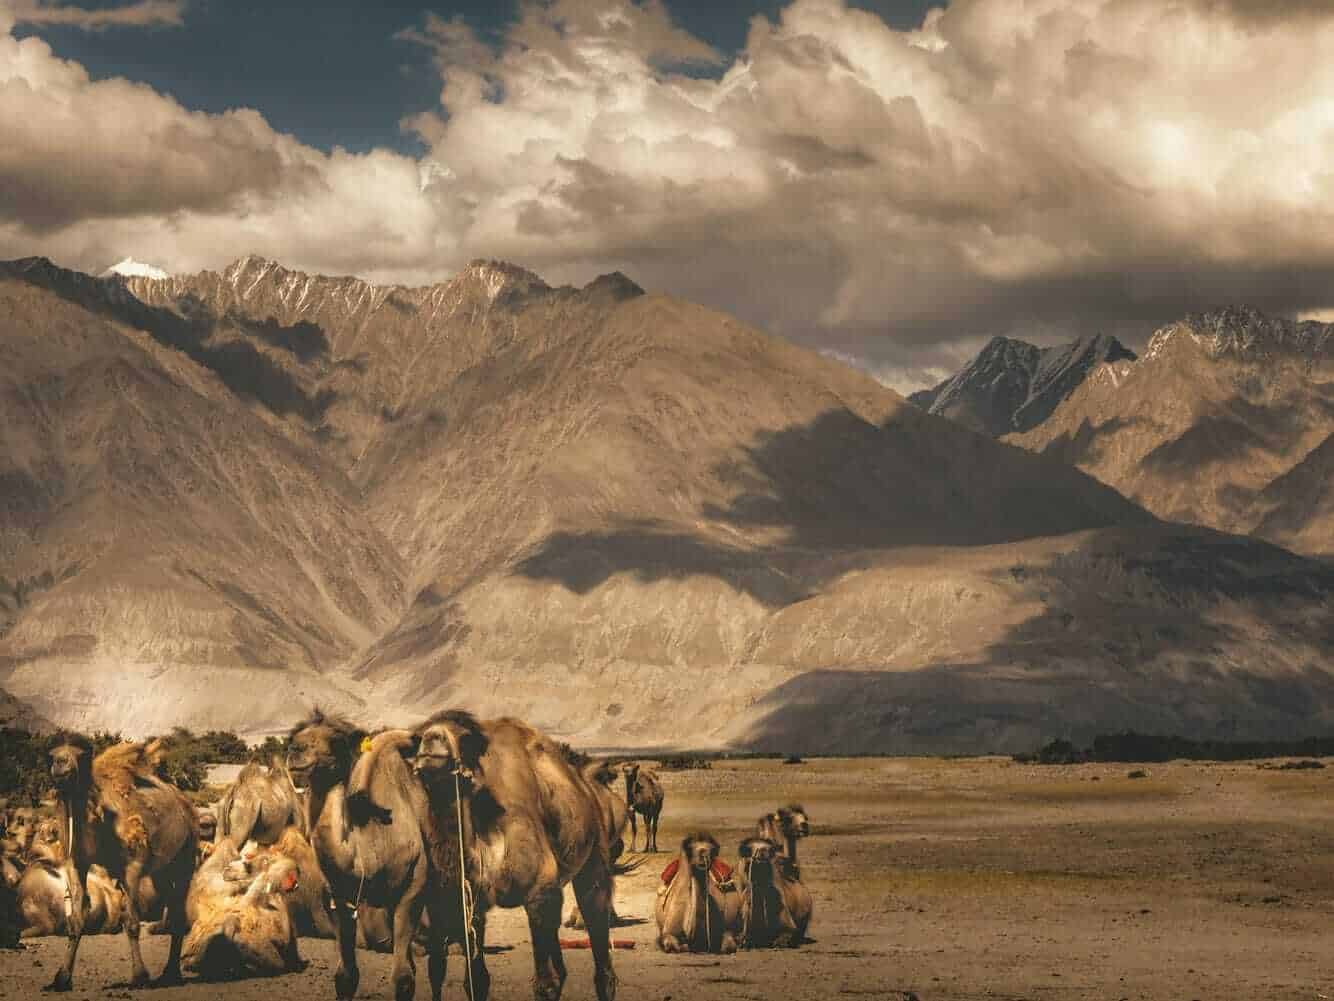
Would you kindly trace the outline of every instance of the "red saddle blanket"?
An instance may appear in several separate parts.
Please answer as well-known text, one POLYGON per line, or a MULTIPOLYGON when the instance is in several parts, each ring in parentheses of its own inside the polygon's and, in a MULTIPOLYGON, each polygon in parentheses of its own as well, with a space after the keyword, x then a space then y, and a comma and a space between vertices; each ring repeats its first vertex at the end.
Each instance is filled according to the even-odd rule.
MULTIPOLYGON (((715 881, 720 884, 726 881, 732 874, 732 868, 721 859, 716 859, 712 865, 711 872, 715 881)), ((669 863, 662 873, 662 882, 666 885, 670 884, 679 870, 680 864, 679 857, 669 863)))

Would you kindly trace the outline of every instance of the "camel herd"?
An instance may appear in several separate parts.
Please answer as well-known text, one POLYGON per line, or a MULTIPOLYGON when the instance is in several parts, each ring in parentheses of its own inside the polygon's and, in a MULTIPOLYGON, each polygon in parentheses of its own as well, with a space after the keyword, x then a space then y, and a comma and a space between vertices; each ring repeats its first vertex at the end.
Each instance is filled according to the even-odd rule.
MULTIPOLYGON (((634 868, 620 862, 628 824, 633 852, 642 818, 645 851, 655 852, 664 796, 657 774, 637 764, 594 761, 580 767, 563 748, 518 719, 479 720, 463 710, 438 713, 414 728, 369 733, 352 722, 317 710, 291 730, 286 761, 247 765, 214 808, 201 811, 161 776, 161 744, 118 744, 97 755, 86 737, 62 733, 49 754, 58 803, 54 818, 20 807, 3 818, 0 939, 10 924, 24 936, 66 934, 68 949, 49 989, 70 991, 82 935, 124 931, 129 941, 132 985, 149 984, 139 945, 141 921, 171 936, 168 960, 157 984, 181 983, 183 968, 209 979, 276 975, 303 969, 297 940, 309 936, 336 939, 335 997, 352 999, 359 987, 358 947, 392 953, 395 998, 408 1001, 416 991, 416 956, 425 953, 433 1000, 440 1000, 451 945, 463 956, 465 989, 471 1001, 488 998, 490 979, 485 960, 487 912, 495 908, 523 908, 529 920, 537 1001, 559 999, 567 975, 559 935, 563 887, 572 884, 576 905, 565 924, 587 930, 598 1001, 615 999, 617 982, 611 951, 614 876, 634 868)), ((794 805, 765 816, 741 846, 735 870, 719 860, 719 843, 706 832, 688 836, 664 874, 657 897, 658 946, 665 952, 734 952, 740 947, 793 947, 802 941, 811 916, 811 895, 801 882, 796 843, 810 832, 805 811, 794 805)))

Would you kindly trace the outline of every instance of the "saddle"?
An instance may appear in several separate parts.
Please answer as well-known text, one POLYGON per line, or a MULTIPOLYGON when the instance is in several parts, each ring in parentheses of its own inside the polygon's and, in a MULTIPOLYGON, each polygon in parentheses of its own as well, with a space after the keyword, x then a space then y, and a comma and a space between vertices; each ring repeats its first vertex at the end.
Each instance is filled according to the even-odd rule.
MULTIPOLYGON (((714 881, 720 886, 724 884, 731 878, 733 869, 720 858, 714 861, 710 873, 714 881)), ((670 885, 679 870, 681 862, 679 857, 672 860, 663 871, 661 879, 664 886, 670 885)))

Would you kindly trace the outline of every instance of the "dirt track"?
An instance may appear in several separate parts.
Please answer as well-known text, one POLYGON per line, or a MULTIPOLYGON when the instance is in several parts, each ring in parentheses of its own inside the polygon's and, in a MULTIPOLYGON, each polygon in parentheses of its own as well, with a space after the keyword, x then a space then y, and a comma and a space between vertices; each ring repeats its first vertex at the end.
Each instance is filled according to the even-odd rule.
MULTIPOLYGON (((617 886, 620 913, 646 921, 616 930, 637 948, 616 953, 622 999, 815 1001, 838 996, 899 1000, 909 990, 922 1001, 962 999, 1246 999, 1318 1001, 1334 994, 1334 768, 1305 772, 1260 771, 1253 763, 1150 765, 1148 779, 1128 780, 1123 766, 1036 767, 995 760, 862 759, 783 766, 771 761, 722 764, 710 771, 666 774, 667 802, 659 856, 617 886), (711 828, 732 858, 741 833, 762 810, 793 799, 803 802, 815 823, 815 836, 802 844, 803 873, 815 896, 814 941, 797 951, 749 953, 731 957, 668 957, 653 949, 652 905, 656 876, 686 829, 711 828)), ((154 1001, 332 1000, 332 943, 306 941, 307 971, 276 980, 153 991, 154 1001)), ((526 924, 520 911, 493 914, 487 939, 502 950, 489 957, 496 1001, 531 998, 526 924)), ((73 998, 124 997, 128 964, 120 936, 85 940, 73 998)), ((0 998, 32 998, 58 966, 64 942, 39 939, 21 954, 0 953, 0 998)), ((363 953, 362 998, 393 998, 386 957, 363 953)), ((592 999, 591 961, 586 951, 570 951, 566 999, 592 999)), ((453 958, 446 997, 462 998, 460 961, 453 958)), ((150 969, 165 957, 165 939, 146 939, 150 969)), ((423 963, 417 997, 428 997, 423 963)))

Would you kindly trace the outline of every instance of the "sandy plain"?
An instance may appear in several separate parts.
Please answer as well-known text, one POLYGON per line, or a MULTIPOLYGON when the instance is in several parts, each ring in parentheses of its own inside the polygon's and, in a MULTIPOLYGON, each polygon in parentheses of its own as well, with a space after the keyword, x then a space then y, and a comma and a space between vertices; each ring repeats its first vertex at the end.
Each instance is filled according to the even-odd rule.
MULTIPOLYGON (((862 759, 821 759, 790 767, 775 761, 718 762, 709 770, 663 773, 667 796, 658 854, 617 885, 618 910, 633 922, 614 931, 636 947, 615 953, 622 998, 661 1001, 854 998, 931 1001, 990 999, 1098 999, 1322 1001, 1334 994, 1334 769, 1278 772, 1254 762, 1054 766, 1020 765, 1005 759, 862 759), (764 810, 795 799, 808 809, 815 831, 801 846, 803 873, 816 901, 810 942, 796 950, 671 957, 654 948, 653 900, 658 875, 687 830, 710 829, 734 859, 737 842, 764 810), (1146 778, 1126 777, 1141 766, 1146 778)), ((276 979, 186 986, 149 992, 154 1001, 332 1000, 333 943, 302 942, 306 971, 276 979)), ((495 1000, 531 998, 527 926, 521 911, 493 913, 487 934, 495 1000)), ((81 951, 74 999, 127 998, 128 964, 123 936, 88 938, 81 951)), ((0 999, 35 998, 60 963, 64 941, 39 938, 20 953, 0 953, 0 999)), ((363 952, 360 997, 392 999, 388 957, 363 952)), ((566 999, 593 998, 589 952, 571 950, 566 999)), ((445 997, 463 998, 462 963, 452 957, 445 997)), ((156 969, 166 955, 165 938, 146 938, 146 959, 156 969)), ((416 996, 429 996, 423 962, 416 996)))

